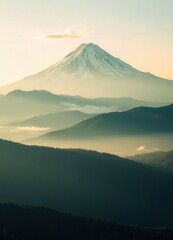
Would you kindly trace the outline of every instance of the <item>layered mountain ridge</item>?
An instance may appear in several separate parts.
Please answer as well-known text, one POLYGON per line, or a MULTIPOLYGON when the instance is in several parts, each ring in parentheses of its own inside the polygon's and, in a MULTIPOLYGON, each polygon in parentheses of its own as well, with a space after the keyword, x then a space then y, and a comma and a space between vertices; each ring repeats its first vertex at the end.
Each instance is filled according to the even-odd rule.
POLYGON ((54 131, 40 137, 41 138, 59 138, 64 139, 62 138, 68 139, 81 138, 85 138, 113 136, 131 136, 136 135, 159 134, 171 134, 173 131, 173 127, 172 123, 173 119, 173 104, 157 108, 143 107, 138 107, 127 111, 121 112, 114 112, 102 114, 89 119, 83 121, 70 128, 65 129, 58 131, 54 131))

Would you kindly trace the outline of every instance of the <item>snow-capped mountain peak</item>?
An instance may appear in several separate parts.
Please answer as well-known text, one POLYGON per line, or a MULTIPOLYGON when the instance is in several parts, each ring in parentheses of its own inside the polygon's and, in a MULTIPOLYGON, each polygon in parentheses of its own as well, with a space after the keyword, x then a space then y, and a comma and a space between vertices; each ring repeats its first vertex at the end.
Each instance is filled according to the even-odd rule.
POLYGON ((63 59, 48 69, 49 73, 56 73, 77 74, 81 73, 90 74, 90 75, 98 73, 109 75, 120 75, 133 73, 139 73, 139 71, 138 71, 129 65, 119 59, 114 57, 105 51, 97 45, 93 44, 94 43, 91 43, 87 44, 82 44, 74 51, 69 54, 63 59))
POLYGON ((151 74, 142 72, 134 68, 128 64, 110 54, 95 44, 90 43, 88 44, 82 44, 76 49, 54 65, 34 75, 27 77, 20 81, 0 88, 0 93, 6 93, 16 89, 27 90, 41 90, 43 89, 54 93, 70 95, 78 95, 86 97, 129 97, 146 100, 172 101, 173 81, 169 81, 155 76, 151 74))

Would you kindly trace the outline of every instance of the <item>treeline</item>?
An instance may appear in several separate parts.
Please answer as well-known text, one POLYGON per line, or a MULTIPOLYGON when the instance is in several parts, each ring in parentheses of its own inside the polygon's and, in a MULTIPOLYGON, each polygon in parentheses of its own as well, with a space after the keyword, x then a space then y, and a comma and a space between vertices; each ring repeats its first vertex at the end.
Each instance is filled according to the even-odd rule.
POLYGON ((52 240, 56 239, 65 240, 73 239, 78 240, 109 240, 113 239, 122 240, 173 240, 173 229, 158 229, 144 228, 125 226, 118 225, 114 223, 101 221, 62 213, 45 208, 28 206, 20 206, 8 203, 4 204, 0 204, 0 239, 5 240, 52 240))

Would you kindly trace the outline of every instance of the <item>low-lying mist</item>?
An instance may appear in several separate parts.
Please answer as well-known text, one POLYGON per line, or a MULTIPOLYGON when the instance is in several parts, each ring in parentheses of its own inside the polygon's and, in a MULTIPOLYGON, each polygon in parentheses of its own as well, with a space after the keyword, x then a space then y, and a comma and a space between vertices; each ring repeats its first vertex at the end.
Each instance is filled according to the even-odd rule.
POLYGON ((62 140, 64 139, 48 140, 41 140, 38 138, 33 141, 32 140, 26 141, 24 141, 24 143, 28 144, 37 144, 42 146, 48 146, 62 148, 79 148, 83 149, 96 150, 100 152, 106 152, 117 155, 122 156, 132 155, 137 154, 156 151, 161 150, 167 151, 172 150, 173 135, 171 134, 157 134, 153 135, 129 136, 108 137, 100 138, 84 139, 62 140))
POLYGON ((18 142, 22 141, 28 138, 32 138, 37 137, 43 134, 48 133, 50 129, 48 128, 41 127, 29 126, 14 127, 12 126, 0 126, 0 138, 3 139, 9 140, 13 141, 18 142))

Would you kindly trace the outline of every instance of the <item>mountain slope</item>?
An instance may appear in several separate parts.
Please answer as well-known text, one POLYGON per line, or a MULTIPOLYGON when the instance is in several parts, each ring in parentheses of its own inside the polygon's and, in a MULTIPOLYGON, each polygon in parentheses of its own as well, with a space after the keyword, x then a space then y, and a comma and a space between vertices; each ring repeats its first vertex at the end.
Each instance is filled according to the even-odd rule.
POLYGON ((90 118, 96 116, 93 114, 89 114, 83 113, 79 111, 67 111, 65 112, 53 113, 44 115, 40 115, 32 118, 30 118, 24 121, 18 122, 11 124, 13 126, 27 126, 32 127, 30 126, 47 128, 53 129, 57 129, 56 130, 65 128, 70 127, 82 121, 90 118))
POLYGON ((139 99, 159 101, 172 101, 173 82, 168 80, 157 77, 149 73, 145 73, 138 70, 117 58, 114 57, 95 44, 89 43, 91 44, 83 44, 80 46, 73 52, 57 63, 45 70, 37 74, 28 77, 20 81, 0 88, 0 93, 9 92, 15 89, 30 90, 36 89, 38 90, 45 89, 59 94, 80 95, 87 97, 130 97, 139 99), (94 88, 94 92, 90 90, 94 88))
POLYGON ((173 104, 167 106, 158 108, 141 107, 132 109, 132 110, 121 112, 117 112, 102 114, 92 118, 84 121, 70 128, 58 131, 51 132, 45 135, 41 136, 38 140, 48 140, 46 139, 53 140, 59 139, 90 138, 101 137, 124 136, 154 134, 167 133, 165 134, 173 133, 173 104))
POLYGON ((114 221, 118 223, 133 224, 152 226, 173 226, 173 190, 172 186, 173 182, 173 176, 167 174, 163 171, 155 169, 151 167, 112 155, 92 151, 76 150, 68 150, 29 146, 22 145, 15 143, 0 140, 0 202, 13 202, 21 204, 37 205, 50 207, 65 212, 102 219, 114 221))
POLYGON ((173 151, 165 152, 159 151, 157 152, 148 153, 132 156, 129 157, 129 158, 135 161, 142 163, 158 168, 163 169, 165 170, 173 173, 173 151))
POLYGON ((105 222, 83 217, 75 216, 69 214, 65 214, 45 208, 41 208, 30 206, 20 206, 12 204, 0 204, 0 239, 17 240, 25 239, 26 240, 36 240, 40 239, 45 240, 53 240, 58 239, 65 240, 69 239, 82 240, 113 240, 117 239, 126 240, 136 239, 145 240, 151 239, 158 240, 166 239, 168 240, 172 240, 173 236, 173 229, 158 229, 144 228, 124 226, 109 222, 105 222))

